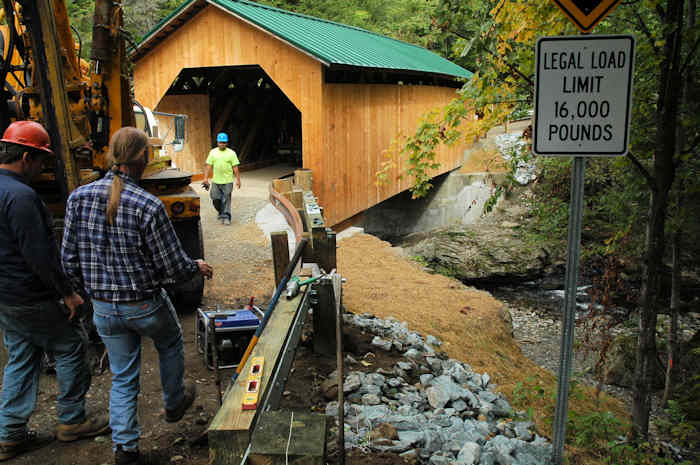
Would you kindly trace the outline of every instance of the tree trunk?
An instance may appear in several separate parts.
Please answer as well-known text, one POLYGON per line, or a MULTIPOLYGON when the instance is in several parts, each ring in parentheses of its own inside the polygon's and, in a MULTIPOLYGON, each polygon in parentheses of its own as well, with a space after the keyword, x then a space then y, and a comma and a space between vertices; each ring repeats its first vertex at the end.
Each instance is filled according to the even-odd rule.
POLYGON ((663 18, 665 44, 659 84, 659 95, 657 101, 657 131, 654 158, 654 183, 650 197, 649 216, 647 228, 646 249, 639 321, 639 332, 636 357, 634 389, 632 410, 633 438, 647 440, 651 402, 653 367, 657 356, 656 335, 657 312, 661 287, 660 273, 664 253, 665 233, 665 224, 669 193, 675 176, 674 155, 676 148, 680 87, 676 83, 681 82, 680 63, 681 35, 683 28, 683 0, 668 0, 663 18))
POLYGON ((678 378, 680 359, 680 349, 678 333, 679 331, 679 313, 678 308, 680 304, 680 262, 681 232, 680 227, 674 232, 672 246, 673 253, 672 276, 671 306, 670 323, 668 338, 668 361, 666 373, 664 391, 661 406, 668 407, 668 402, 678 378))
MULTIPOLYGON (((677 217, 679 218, 679 223, 674 231, 672 243, 672 281, 670 323, 668 342, 668 360, 662 404, 664 408, 668 406, 668 402, 673 393, 673 388, 678 382, 680 370, 679 316, 681 282, 680 281, 680 256, 685 214, 683 210, 684 191, 685 179, 681 178, 677 189, 678 195, 677 217)), ((680 97, 682 113, 688 115, 688 100, 692 86, 693 77, 689 70, 684 78, 680 97)), ((695 26, 696 0, 689 0, 686 14, 687 28, 690 33, 685 42, 693 44, 695 38, 692 32, 695 26)), ((678 124, 677 152, 681 153, 687 141, 687 131, 683 124, 678 124)))

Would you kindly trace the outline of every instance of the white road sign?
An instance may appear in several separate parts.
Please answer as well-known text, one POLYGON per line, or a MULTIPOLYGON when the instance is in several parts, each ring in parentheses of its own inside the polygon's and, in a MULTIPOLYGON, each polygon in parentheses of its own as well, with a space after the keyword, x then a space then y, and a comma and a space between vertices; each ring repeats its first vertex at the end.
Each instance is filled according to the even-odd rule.
POLYGON ((583 156, 621 156, 627 153, 632 94, 633 67, 635 39, 631 35, 591 35, 587 36, 546 37, 539 38, 536 45, 535 113, 533 151, 537 155, 583 156))

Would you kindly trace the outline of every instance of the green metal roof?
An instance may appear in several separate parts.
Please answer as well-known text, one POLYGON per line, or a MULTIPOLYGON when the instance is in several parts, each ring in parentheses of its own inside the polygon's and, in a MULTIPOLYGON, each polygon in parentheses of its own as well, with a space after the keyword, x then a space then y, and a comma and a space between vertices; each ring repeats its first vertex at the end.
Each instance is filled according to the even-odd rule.
POLYGON ((291 12, 244 0, 190 0, 179 7, 150 31, 137 47, 134 53, 137 59, 144 52, 144 45, 150 47, 166 37, 161 33, 168 24, 174 21, 191 6, 203 7, 208 3, 231 13, 265 30, 309 54, 330 67, 334 65, 409 71, 468 78, 472 76, 471 72, 424 48, 354 27, 291 12))

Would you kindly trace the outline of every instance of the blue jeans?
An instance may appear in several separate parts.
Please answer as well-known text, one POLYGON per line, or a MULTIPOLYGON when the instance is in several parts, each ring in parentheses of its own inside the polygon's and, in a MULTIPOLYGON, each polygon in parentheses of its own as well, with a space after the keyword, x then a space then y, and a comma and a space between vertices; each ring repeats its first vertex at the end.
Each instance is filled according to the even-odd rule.
POLYGON ((220 207, 217 208, 219 220, 231 219, 231 196, 233 188, 233 183, 221 184, 212 183, 211 185, 210 196, 216 207, 217 202, 214 201, 220 201, 220 207))
POLYGON ((110 424, 112 431, 113 448, 120 444, 124 450, 132 451, 137 449, 140 432, 137 416, 137 399, 140 389, 139 383, 142 335, 151 338, 158 353, 164 405, 167 410, 174 410, 182 403, 184 396, 184 346, 181 328, 175 310, 164 290, 150 299, 137 302, 121 303, 111 303, 92 300, 94 311, 93 319, 98 332, 105 344, 109 357, 111 371, 113 375, 110 399, 110 424))
POLYGON ((19 306, 11 306, 0 302, 0 327, 3 331, 3 340, 9 356, 4 372, 2 391, 0 398, 0 440, 10 440, 21 438, 26 428, 26 424, 36 405, 39 385, 40 365, 43 351, 51 351, 55 356, 58 381, 58 418, 61 424, 81 424, 85 419, 85 395, 90 387, 91 375, 86 360, 83 342, 78 332, 71 324, 57 301, 50 300, 19 306))

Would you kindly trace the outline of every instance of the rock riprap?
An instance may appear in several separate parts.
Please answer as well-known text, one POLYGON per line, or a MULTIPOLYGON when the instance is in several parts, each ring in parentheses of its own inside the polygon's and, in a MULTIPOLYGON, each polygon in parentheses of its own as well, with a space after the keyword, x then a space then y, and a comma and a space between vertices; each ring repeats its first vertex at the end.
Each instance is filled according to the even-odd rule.
MULTIPOLYGON (((346 374, 343 386, 346 402, 344 407, 345 417, 344 431, 345 447, 393 452, 429 465, 545 465, 551 463, 551 446, 546 439, 536 434, 533 423, 515 414, 508 401, 502 394, 494 391, 489 375, 474 372, 469 365, 437 353, 433 346, 439 346, 441 341, 432 335, 422 336, 407 329, 407 324, 391 318, 383 320, 367 314, 360 315, 344 314, 345 325, 355 325, 376 335, 372 343, 378 350, 398 350, 404 359, 391 370, 381 370, 371 373, 351 371, 346 374), (412 384, 408 380, 419 380, 412 384)), ((326 415, 337 416, 338 403, 333 401, 326 405, 326 415)))

